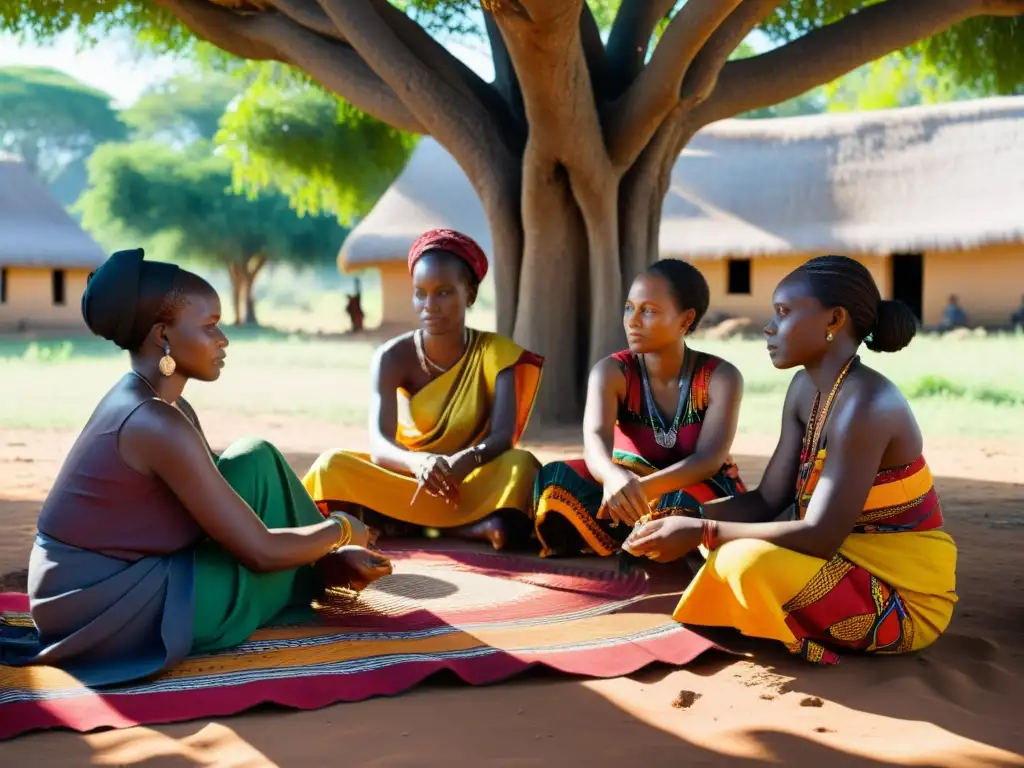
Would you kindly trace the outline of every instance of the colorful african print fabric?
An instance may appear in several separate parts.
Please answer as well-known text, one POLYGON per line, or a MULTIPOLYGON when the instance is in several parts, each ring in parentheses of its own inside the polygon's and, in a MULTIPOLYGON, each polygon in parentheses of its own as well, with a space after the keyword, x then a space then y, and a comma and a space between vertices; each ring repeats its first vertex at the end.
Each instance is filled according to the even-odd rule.
MULTIPOLYGON (((614 526, 610 521, 596 519, 604 491, 587 469, 583 459, 550 463, 541 469, 535 485, 535 529, 545 557, 589 553, 608 556, 617 552, 630 531, 627 526, 614 526)), ((676 443, 672 448, 664 448, 656 442, 653 429, 656 417, 645 406, 639 358, 627 349, 613 356, 626 378, 626 396, 619 405, 614 436, 613 460, 642 477, 677 463, 692 455, 695 450, 709 402, 708 391, 712 375, 721 360, 708 354, 697 352, 686 403, 681 415, 676 443)), ((745 490, 735 463, 730 459, 712 476, 697 484, 664 495, 657 501, 657 509, 664 515, 695 509, 700 504, 741 493, 745 490)))
MULTIPOLYGON (((708 560, 684 594, 674 615, 678 621, 694 625, 735 627, 747 635, 779 640, 795 653, 814 663, 837 663, 841 651, 896 654, 918 650, 932 644, 948 626, 957 598, 955 591, 956 545, 943 528, 943 515, 930 471, 923 457, 906 466, 879 471, 859 518, 837 554, 829 562, 758 540, 736 540, 706 554, 708 560)), ((803 520, 826 459, 824 448, 815 456, 807 488, 796 504, 803 520)))

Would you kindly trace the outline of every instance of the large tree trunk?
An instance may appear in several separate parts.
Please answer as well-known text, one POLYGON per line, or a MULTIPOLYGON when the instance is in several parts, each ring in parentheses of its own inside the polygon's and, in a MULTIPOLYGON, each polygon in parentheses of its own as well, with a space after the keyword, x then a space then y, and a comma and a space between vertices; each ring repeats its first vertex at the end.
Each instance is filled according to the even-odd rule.
MULTIPOLYGON (((623 344, 620 311, 629 280, 657 257, 662 204, 677 155, 701 126, 784 101, 882 56, 904 48, 978 15, 1012 16, 1024 13, 1024 0, 879 0, 814 28, 793 41, 755 57, 729 62, 728 58, 750 31, 782 8, 778 0, 622 0, 605 44, 586 0, 481 0, 495 69, 495 83, 485 83, 389 0, 156 0, 201 37, 238 56, 290 63, 358 108, 402 130, 431 135, 454 156, 479 194, 493 234, 499 330, 548 360, 535 419, 546 422, 579 422, 588 366, 623 344)), ((247 267, 231 274, 237 315, 255 322, 250 290, 257 271, 247 267)))

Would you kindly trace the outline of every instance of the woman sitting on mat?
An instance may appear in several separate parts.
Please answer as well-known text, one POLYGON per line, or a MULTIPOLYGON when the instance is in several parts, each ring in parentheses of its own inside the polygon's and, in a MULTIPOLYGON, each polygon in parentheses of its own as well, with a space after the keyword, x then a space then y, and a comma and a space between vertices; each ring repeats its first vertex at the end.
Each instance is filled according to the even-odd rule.
POLYGON ((487 271, 487 259, 475 241, 449 229, 424 233, 411 247, 408 262, 413 284, 413 300, 422 328, 389 341, 377 351, 372 364, 372 398, 370 410, 370 454, 339 450, 323 454, 303 479, 306 488, 322 509, 349 509, 389 537, 415 534, 424 528, 447 529, 458 537, 487 541, 499 550, 521 530, 528 538, 532 488, 538 464, 531 453, 515 448, 527 424, 539 384, 542 360, 501 335, 466 328, 466 312, 476 299, 478 288, 487 271))
POLYGON ((684 340, 706 313, 709 302, 709 287, 700 272, 687 262, 669 259, 656 262, 633 282, 623 313, 629 348, 599 362, 590 374, 584 420, 584 459, 545 465, 536 483, 536 530, 545 556, 591 552, 604 556, 616 553, 633 525, 654 507, 665 512, 740 493, 744 489, 729 452, 736 430, 742 392, 742 377, 735 367, 717 357, 691 349, 684 340))
POLYGON ((747 635, 778 640, 808 660, 825 663, 838 662, 837 650, 903 654, 932 644, 948 626, 955 601, 956 546, 943 528, 943 516, 922 451, 922 436, 907 401, 892 382, 860 362, 856 352, 864 340, 872 351, 897 352, 915 336, 916 322, 907 306, 882 299, 869 271, 857 261, 836 255, 809 260, 780 283, 773 297, 774 314, 765 331, 769 354, 776 369, 804 368, 794 376, 785 401, 781 438, 757 490, 697 510, 697 517, 682 516, 655 520, 637 528, 625 545, 630 552, 660 561, 676 560, 701 545, 707 560, 681 599, 674 618, 688 624, 736 627, 747 635), (796 521, 775 521, 795 502, 796 521))
POLYGON ((181 396, 188 380, 216 381, 224 365, 227 340, 218 325, 222 307, 215 291, 202 278, 169 264, 144 262, 142 250, 116 252, 91 276, 81 304, 88 328, 130 352, 131 369, 101 400, 70 452, 41 511, 36 541, 30 557, 28 593, 36 630, 12 638, 12 627, 0 628, 0 657, 5 664, 45 664, 63 667, 88 685, 105 685, 141 678, 168 668, 192 652, 209 652, 235 646, 288 609, 306 609, 324 586, 350 586, 357 589, 390 572, 390 562, 365 548, 366 531, 359 521, 340 514, 325 520, 279 452, 267 443, 253 440, 236 443, 219 457, 211 453, 193 410, 181 396))

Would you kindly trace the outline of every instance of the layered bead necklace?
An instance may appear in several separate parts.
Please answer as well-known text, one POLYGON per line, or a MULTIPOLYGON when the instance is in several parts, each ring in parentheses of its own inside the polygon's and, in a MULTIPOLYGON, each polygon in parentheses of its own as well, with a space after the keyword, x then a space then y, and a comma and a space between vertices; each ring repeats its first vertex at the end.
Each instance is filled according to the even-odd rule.
MULTIPOLYGON (((446 373, 450 368, 446 368, 432 361, 426 354, 423 341, 423 334, 422 329, 417 329, 413 335, 414 344, 420 366, 424 373, 432 377, 446 373)), ((469 345, 471 337, 471 333, 469 328, 465 328, 463 339, 464 349, 462 354, 464 354, 469 345)))
POLYGON ((859 355, 854 355, 845 363, 823 405, 821 405, 821 391, 816 393, 803 438, 800 460, 800 468, 797 481, 797 505, 801 504, 812 475, 826 422, 836 397, 847 377, 854 363, 859 362, 859 355))
POLYGON ((671 424, 667 427, 655 402, 649 381, 645 358, 643 354, 639 356, 642 384, 646 406, 651 416, 653 430, 656 443, 662 448, 669 449, 675 446, 678 435, 678 430, 684 408, 688 399, 689 389, 684 394, 683 385, 688 380, 687 375, 690 350, 686 347, 678 376, 678 386, 679 390, 677 407, 671 424))

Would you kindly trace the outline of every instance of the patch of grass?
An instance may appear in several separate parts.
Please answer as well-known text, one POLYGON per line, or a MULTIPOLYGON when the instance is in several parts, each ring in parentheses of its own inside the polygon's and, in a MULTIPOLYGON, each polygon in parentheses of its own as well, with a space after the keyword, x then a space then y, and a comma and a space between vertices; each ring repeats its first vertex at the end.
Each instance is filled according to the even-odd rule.
MULTIPOLYGON (((311 315, 293 330, 226 328, 231 341, 225 373, 216 385, 192 384, 187 395, 202 414, 219 412, 323 421, 327 430, 332 425, 363 425, 369 398, 368 368, 376 342, 315 335, 326 326, 320 315, 311 315)), ((926 436, 1021 436, 1024 430, 1024 334, 1009 334, 952 341, 927 336, 919 337, 907 350, 891 356, 864 351, 862 359, 895 381, 909 397, 926 436)), ((0 339, 0 394, 6 407, 0 409, 0 427, 80 429, 97 401, 126 369, 127 355, 102 339, 82 336, 63 339, 0 339)), ((745 393, 739 429, 746 434, 777 435, 782 405, 793 371, 778 371, 770 364, 761 341, 699 339, 694 346, 719 355, 736 365, 745 377, 745 393)))

